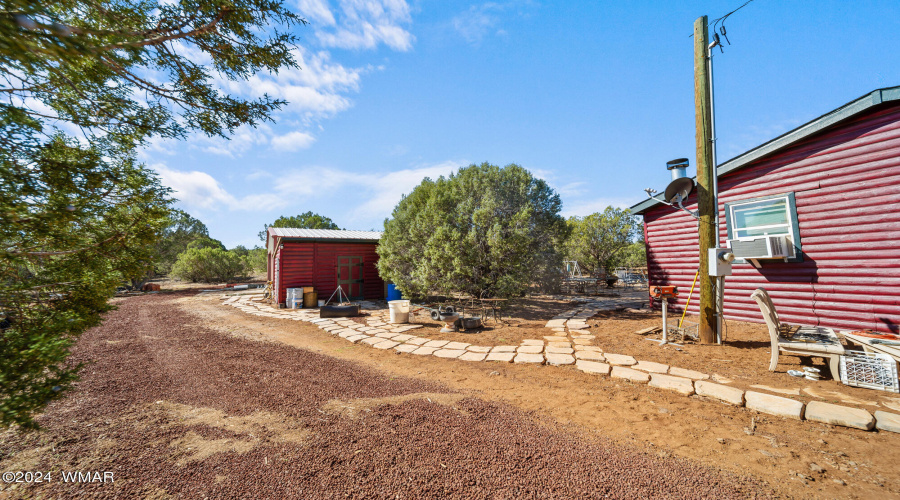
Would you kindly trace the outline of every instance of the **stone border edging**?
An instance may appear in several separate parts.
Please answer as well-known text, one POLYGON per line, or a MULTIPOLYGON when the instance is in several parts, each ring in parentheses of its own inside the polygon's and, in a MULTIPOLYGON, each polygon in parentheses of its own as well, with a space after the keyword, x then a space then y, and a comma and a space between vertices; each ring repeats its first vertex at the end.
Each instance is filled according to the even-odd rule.
POLYGON ((405 333, 420 328, 424 325, 407 324, 400 326, 389 324, 388 311, 369 301, 360 302, 361 308, 371 313, 365 325, 346 318, 324 319, 311 309, 295 309, 267 311, 259 304, 263 298, 250 295, 235 295, 225 299, 223 303, 239 309, 251 315, 308 322, 329 333, 354 343, 366 344, 378 349, 393 349, 397 352, 474 362, 499 362, 561 366, 573 365, 583 372, 623 379, 690 396, 696 394, 727 404, 785 418, 813 421, 868 431, 875 429, 900 433, 900 415, 878 410, 873 415, 866 410, 815 401, 809 403, 755 391, 747 391, 710 381, 708 374, 648 361, 640 361, 628 355, 605 353, 598 347, 589 344, 596 337, 590 334, 587 319, 602 311, 611 311, 616 307, 585 306, 556 315, 545 325, 559 335, 545 336, 543 340, 526 339, 518 346, 476 346, 466 343, 430 339, 405 333))

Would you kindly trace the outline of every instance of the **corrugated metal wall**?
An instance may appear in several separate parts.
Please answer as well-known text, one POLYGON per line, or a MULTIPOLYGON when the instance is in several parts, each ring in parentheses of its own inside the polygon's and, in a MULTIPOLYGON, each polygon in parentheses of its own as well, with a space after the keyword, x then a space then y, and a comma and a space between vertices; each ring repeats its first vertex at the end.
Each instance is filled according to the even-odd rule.
MULTIPOLYGON (((900 325, 900 106, 866 113, 720 178, 720 235, 723 245, 727 236, 724 215, 724 203, 790 192, 795 192, 804 263, 765 261, 761 269, 755 269, 749 264, 733 265, 733 275, 725 278, 725 313, 727 318, 763 322, 758 305, 748 296, 759 286, 768 290, 782 319, 787 322, 845 328, 896 331, 900 325)), ((697 222, 683 212, 662 206, 650 209, 644 215, 651 285, 677 285, 681 293, 677 308, 683 307, 699 261, 697 222)), ((698 313, 699 290, 695 290, 688 312, 698 313)), ((686 207, 696 211, 696 194, 692 194, 686 207)))
POLYGON ((380 277, 375 266, 377 262, 376 243, 343 243, 284 241, 284 247, 281 251, 281 271, 278 303, 286 302, 286 288, 309 286, 315 287, 320 299, 326 299, 337 289, 337 256, 357 256, 363 258, 363 295, 365 299, 384 299, 384 282, 380 277))

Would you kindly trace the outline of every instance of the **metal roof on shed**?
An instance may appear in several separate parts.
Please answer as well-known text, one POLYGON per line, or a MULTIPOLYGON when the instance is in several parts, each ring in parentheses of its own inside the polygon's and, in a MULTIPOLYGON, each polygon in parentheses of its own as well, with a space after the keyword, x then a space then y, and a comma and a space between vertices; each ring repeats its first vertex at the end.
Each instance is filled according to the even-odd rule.
POLYGON ((384 233, 376 231, 333 230, 319 229, 291 228, 273 228, 269 227, 268 231, 275 236, 284 238, 295 239, 309 239, 326 240, 330 239, 339 240, 365 240, 378 241, 384 233))
MULTIPOLYGON (((838 122, 860 113, 880 104, 895 101, 900 101, 900 86, 896 86, 873 91, 807 123, 723 163, 719 164, 716 169, 718 177, 747 166, 756 160, 808 137, 838 122)), ((649 198, 629 208, 633 214, 639 214, 661 203, 658 199, 649 198)))

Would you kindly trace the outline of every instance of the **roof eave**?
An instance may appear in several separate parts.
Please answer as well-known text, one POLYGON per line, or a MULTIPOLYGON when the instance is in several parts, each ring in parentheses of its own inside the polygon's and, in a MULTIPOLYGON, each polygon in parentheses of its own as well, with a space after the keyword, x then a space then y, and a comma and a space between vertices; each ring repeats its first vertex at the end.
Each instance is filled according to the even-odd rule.
MULTIPOLYGON (((900 101, 900 86, 875 90, 834 110, 748 151, 719 165, 716 170, 718 177, 739 169, 765 156, 815 134, 848 118, 881 104, 893 101, 900 101)), ((649 198, 629 208, 632 214, 641 214, 649 209, 662 204, 659 200, 649 198)))

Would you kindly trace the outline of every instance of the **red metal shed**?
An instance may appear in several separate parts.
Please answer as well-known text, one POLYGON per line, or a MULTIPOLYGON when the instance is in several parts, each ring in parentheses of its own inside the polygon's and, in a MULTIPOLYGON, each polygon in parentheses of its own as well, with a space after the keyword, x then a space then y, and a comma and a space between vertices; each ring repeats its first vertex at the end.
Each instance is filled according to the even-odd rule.
MULTIPOLYGON (((757 286, 767 288, 783 321, 850 329, 871 329, 896 332, 900 326, 900 137, 900 87, 877 90, 716 167, 719 180, 720 246, 737 237, 780 239, 793 247, 793 258, 760 260, 735 262, 732 275, 725 278, 724 312, 727 318, 761 322, 763 317, 750 295, 757 286)), ((650 199, 632 207, 632 212, 643 215, 650 281, 654 285, 676 285, 688 291, 699 263, 698 232, 697 222, 687 214, 650 199)), ((684 205, 691 210, 698 209, 695 192, 684 205)), ((688 294, 683 292, 676 303, 682 308, 688 294)), ((688 310, 698 314, 696 296, 688 310)))
POLYGON ((375 266, 378 260, 376 248, 382 232, 284 228, 268 227, 267 232, 267 252, 268 256, 267 277, 277 292, 277 303, 286 302, 286 288, 313 286, 321 299, 326 299, 340 286, 351 299, 383 299, 385 295, 385 285, 375 266))

